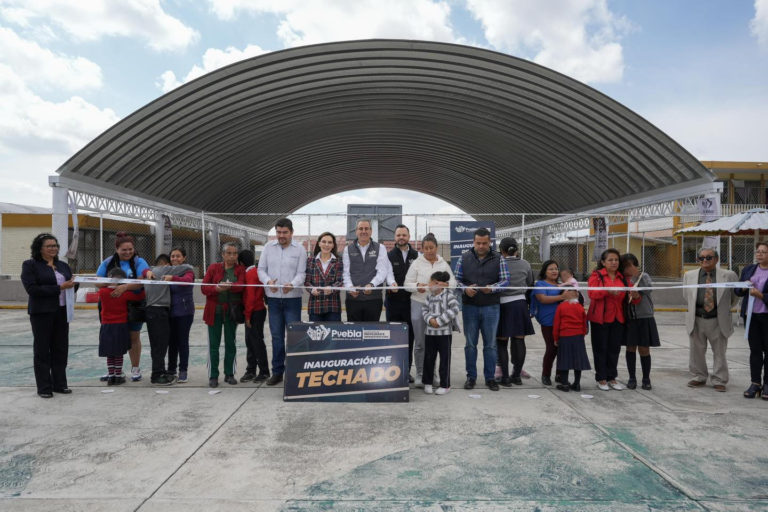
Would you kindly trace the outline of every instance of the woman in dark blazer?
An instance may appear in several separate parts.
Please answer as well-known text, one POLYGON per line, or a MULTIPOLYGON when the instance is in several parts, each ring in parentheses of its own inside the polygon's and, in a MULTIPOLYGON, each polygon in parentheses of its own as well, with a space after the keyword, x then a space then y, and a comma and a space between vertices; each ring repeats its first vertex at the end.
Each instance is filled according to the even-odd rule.
POLYGON ((750 399, 762 396, 762 400, 768 400, 768 242, 758 242, 756 246, 755 258, 757 263, 746 266, 742 272, 740 282, 749 281, 753 284, 753 288, 734 288, 735 295, 743 297, 740 314, 746 323, 748 308, 749 296, 755 297, 751 319, 749 323, 748 340, 750 351, 750 363, 751 385, 744 393, 744 397, 750 399))
POLYGON ((37 236, 33 241, 31 247, 31 258, 23 263, 21 277, 22 282, 29 296, 28 309, 33 335, 34 369, 38 393, 42 398, 51 398, 53 392, 68 394, 72 391, 67 387, 66 370, 68 355, 68 336, 69 328, 66 299, 66 290, 75 287, 70 267, 58 259, 59 247, 58 241, 53 235, 45 233, 37 236))

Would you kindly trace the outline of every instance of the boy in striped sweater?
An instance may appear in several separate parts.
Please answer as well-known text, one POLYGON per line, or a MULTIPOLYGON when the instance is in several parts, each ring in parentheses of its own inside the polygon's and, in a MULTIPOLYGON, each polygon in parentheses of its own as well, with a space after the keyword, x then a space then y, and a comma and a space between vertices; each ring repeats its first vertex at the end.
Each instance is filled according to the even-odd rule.
POLYGON ((450 366, 452 335, 452 330, 460 331, 458 324, 459 304, 452 291, 446 291, 451 277, 449 273, 443 271, 432 274, 429 284, 429 293, 422 308, 422 315, 427 324, 425 335, 425 355, 423 373, 424 390, 426 394, 433 394, 433 386, 429 383, 433 383, 435 363, 438 353, 440 357, 439 374, 441 386, 434 393, 438 395, 444 395, 450 391, 450 366))

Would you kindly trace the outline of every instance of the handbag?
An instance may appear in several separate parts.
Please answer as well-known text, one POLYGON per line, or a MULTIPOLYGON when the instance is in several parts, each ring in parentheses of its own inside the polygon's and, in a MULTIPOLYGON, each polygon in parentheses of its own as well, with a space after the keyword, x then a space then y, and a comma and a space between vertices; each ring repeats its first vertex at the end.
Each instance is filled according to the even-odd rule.
POLYGON ((146 320, 146 299, 141 301, 128 301, 128 323, 144 323, 146 320))

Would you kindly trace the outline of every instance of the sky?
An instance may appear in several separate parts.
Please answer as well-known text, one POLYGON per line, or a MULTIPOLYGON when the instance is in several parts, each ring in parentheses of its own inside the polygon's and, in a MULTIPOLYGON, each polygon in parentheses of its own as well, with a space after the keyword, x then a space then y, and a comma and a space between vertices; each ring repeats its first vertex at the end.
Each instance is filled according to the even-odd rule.
MULTIPOLYGON (((649 120, 702 160, 768 161, 768 0, 324 0, 0 0, 0 201, 48 207, 52 203, 48 179, 60 165, 107 128, 175 87, 232 62, 287 48, 332 41, 377 38, 436 40, 477 46, 528 59, 571 76, 607 94, 649 120)), ((337 194, 306 206, 301 212, 339 212, 349 203, 403 204, 405 213, 437 212, 450 214, 459 210, 441 200, 415 192, 386 189, 366 189, 337 194)))

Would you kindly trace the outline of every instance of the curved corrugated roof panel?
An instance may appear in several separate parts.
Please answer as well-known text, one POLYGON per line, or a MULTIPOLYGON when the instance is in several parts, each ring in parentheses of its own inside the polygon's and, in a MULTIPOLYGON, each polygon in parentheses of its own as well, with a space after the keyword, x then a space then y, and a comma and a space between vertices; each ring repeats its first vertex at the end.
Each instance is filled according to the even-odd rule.
POLYGON ((290 212, 327 195, 348 190, 373 187, 405 188, 431 194, 470 212, 577 212, 659 189, 714 180, 712 173, 668 136, 630 110, 584 84, 525 60, 473 47, 419 41, 371 40, 307 46, 263 55, 222 68, 182 86, 152 102, 106 131, 59 169, 62 175, 194 210, 249 213, 290 212))

